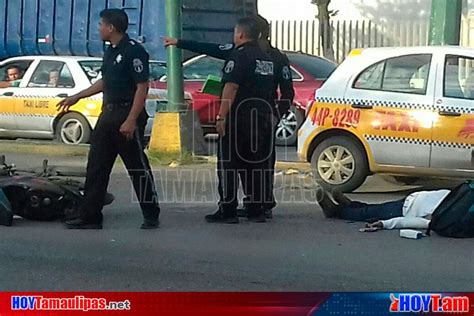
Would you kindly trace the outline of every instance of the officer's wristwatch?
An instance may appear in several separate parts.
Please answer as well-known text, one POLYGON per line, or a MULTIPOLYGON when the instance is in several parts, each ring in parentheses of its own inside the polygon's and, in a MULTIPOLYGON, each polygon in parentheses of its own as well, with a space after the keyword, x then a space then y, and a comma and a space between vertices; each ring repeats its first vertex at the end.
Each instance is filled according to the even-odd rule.
POLYGON ((218 122, 226 121, 225 120, 225 118, 224 118, 219 115, 217 115, 216 120, 218 122))

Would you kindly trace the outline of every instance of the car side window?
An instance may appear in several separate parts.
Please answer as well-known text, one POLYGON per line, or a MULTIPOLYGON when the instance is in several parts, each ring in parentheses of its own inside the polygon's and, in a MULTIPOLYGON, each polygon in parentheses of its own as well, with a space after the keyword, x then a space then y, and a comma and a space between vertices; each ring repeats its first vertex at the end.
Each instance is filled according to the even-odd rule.
POLYGON ((360 74, 356 80, 353 88, 361 89, 376 90, 380 90, 382 86, 382 82, 385 65, 385 61, 377 64, 373 65, 360 74))
POLYGON ((41 61, 33 74, 27 87, 44 88, 74 88, 75 84, 74 80, 68 66, 64 62, 54 61, 41 61))
POLYGON ((203 81, 207 79, 209 75, 212 75, 220 77, 222 76, 222 70, 224 63, 224 61, 211 57, 206 56, 184 67, 183 71, 184 79, 187 80, 197 80, 195 81, 203 80, 203 81))
POLYGON ((431 55, 427 54, 421 54, 419 55, 411 55, 387 59, 368 68, 359 75, 354 84, 354 88, 359 89, 378 90, 382 91, 425 95, 426 93, 431 62, 431 55))
POLYGON ((448 55, 445 60, 444 73, 444 97, 474 100, 474 58, 460 56, 448 55))
POLYGON ((9 79, 7 75, 7 70, 11 68, 12 67, 17 67, 20 71, 20 80, 24 75, 33 61, 34 60, 19 60, 17 61, 13 61, 3 65, 0 68, 0 81, 9 81, 9 79))
POLYGON ((292 80, 295 81, 300 81, 304 80, 304 79, 300 73, 296 71, 292 66, 291 68, 292 76, 292 80))

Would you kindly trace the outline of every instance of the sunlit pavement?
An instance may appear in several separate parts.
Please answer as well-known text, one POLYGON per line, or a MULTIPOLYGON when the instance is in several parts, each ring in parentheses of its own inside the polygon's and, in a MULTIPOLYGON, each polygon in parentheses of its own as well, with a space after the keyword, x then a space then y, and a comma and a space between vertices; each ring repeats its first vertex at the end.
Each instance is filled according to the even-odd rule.
MULTIPOLYGON (((472 291, 474 282, 474 241, 447 239, 434 236, 420 240, 401 239, 398 232, 359 233, 364 224, 325 219, 315 201, 315 186, 308 175, 278 173, 276 194, 280 203, 272 220, 264 224, 254 224, 244 220, 238 225, 231 226, 211 225, 204 222, 203 216, 214 211, 217 194, 214 169, 212 165, 182 167, 178 169, 166 168, 155 169, 157 186, 162 202, 161 228, 156 231, 142 231, 138 229, 142 218, 138 205, 134 203, 130 185, 122 167, 118 163, 111 180, 110 190, 118 198, 105 212, 105 222, 103 231, 67 231, 61 222, 42 223, 16 219, 13 228, 0 227, 1 244, 0 249, 0 289, 20 291, 33 290, 147 290, 170 291, 191 290, 258 291, 262 290, 311 291, 472 291)), ((373 177, 361 192, 350 197, 370 202, 379 202, 403 198, 411 187, 401 187, 373 177)), ((43 157, 9 154, 9 159, 20 167, 40 164, 43 157)), ((49 157, 52 164, 73 165, 84 165, 85 158, 49 157)))

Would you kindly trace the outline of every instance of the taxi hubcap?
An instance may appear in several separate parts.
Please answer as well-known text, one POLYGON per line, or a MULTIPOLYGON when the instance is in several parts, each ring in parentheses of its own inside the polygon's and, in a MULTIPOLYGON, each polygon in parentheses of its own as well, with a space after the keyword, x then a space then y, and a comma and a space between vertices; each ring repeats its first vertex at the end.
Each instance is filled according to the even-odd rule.
POLYGON ((317 164, 318 172, 321 178, 326 182, 330 184, 337 185, 343 184, 347 182, 353 175, 355 170, 355 161, 353 156, 351 152, 345 148, 341 146, 332 146, 323 151, 320 156, 317 164))
POLYGON ((69 144, 78 144, 81 142, 83 135, 83 128, 82 123, 75 119, 70 119, 64 123, 61 132, 61 137, 63 142, 69 144))
POLYGON ((293 136, 296 132, 298 123, 297 120, 295 113, 291 112, 289 112, 289 113, 285 115, 279 123, 277 129, 276 133, 276 137, 280 139, 287 139, 293 136))

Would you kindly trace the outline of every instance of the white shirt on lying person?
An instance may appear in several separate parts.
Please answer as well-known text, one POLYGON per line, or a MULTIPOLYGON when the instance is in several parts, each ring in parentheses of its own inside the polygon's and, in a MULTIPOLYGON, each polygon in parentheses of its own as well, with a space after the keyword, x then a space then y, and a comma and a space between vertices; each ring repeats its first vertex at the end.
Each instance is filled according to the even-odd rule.
POLYGON ((413 193, 406 198, 403 207, 403 217, 394 218, 389 220, 381 221, 384 229, 405 229, 409 228, 416 229, 427 229, 431 220, 429 218, 440 204, 441 204, 451 191, 449 190, 440 190, 438 191, 425 191, 413 193))

